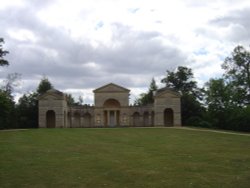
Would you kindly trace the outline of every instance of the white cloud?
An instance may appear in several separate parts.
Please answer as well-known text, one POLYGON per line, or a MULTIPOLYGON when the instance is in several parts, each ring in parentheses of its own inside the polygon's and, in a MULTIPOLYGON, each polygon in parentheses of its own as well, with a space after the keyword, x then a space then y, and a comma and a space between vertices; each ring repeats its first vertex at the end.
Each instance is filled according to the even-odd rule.
POLYGON ((202 1, 186 0, 167 1, 163 0, 130 0, 126 1, 116 0, 74 0, 70 1, 62 0, 31 1, 25 0, 1 1, 0 16, 6 18, 0 20, 0 25, 2 29, 2 36, 6 42, 5 46, 10 52, 7 57, 10 62, 9 68, 1 68, 0 80, 10 72, 18 72, 22 74, 24 80, 22 88, 18 89, 18 93, 34 90, 39 82, 43 75, 47 75, 57 89, 70 92, 76 95, 84 93, 85 99, 89 103, 93 102, 91 95, 92 89, 111 82, 115 82, 131 89, 132 95, 136 96, 147 88, 152 77, 156 77, 157 83, 164 77, 166 69, 173 70, 179 65, 188 66, 192 68, 199 83, 201 85, 213 76, 222 75, 221 64, 237 44, 249 45, 250 41, 249 30, 250 25, 249 18, 250 2, 246 0, 235 1, 231 0, 202 1))
POLYGON ((32 31, 25 29, 19 29, 15 31, 11 30, 9 32, 7 31, 10 37, 19 41, 22 42, 26 41, 27 42, 35 43, 39 40, 38 39, 34 34, 32 31))

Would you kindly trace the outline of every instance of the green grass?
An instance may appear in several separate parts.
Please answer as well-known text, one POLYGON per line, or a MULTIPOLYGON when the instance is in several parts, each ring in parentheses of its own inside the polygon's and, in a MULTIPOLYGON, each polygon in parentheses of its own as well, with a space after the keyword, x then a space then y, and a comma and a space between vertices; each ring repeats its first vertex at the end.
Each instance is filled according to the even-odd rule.
POLYGON ((113 129, 39 129, 20 131, 0 131, 0 187, 88 187, 92 188, 105 187, 110 188, 115 187, 119 188, 126 187, 130 188, 135 187, 148 187, 152 188, 157 187, 161 188, 164 187, 221 187, 235 187, 239 188, 243 187, 250 188, 250 136, 234 135, 211 132, 197 131, 179 129, 143 128, 115 128, 113 129))

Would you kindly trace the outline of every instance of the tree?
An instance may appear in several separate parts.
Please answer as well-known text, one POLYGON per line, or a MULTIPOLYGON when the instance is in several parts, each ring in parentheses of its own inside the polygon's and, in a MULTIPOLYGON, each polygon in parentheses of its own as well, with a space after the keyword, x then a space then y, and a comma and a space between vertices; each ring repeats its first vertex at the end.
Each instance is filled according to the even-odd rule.
POLYGON ((208 120, 213 126, 214 127, 221 128, 225 129, 227 125, 227 122, 226 124, 228 114, 229 110, 233 108, 233 104, 231 98, 231 94, 232 90, 223 78, 219 78, 221 79, 210 79, 205 85, 205 103, 207 107, 208 113, 208 120))
POLYGON ((154 90, 155 92, 158 88, 157 86, 154 78, 152 78, 149 88, 148 92, 146 93, 144 93, 140 94, 139 98, 135 100, 135 105, 142 105, 153 104, 154 102, 154 90))
POLYGON ((78 103, 79 105, 83 105, 83 98, 84 97, 80 96, 78 98, 78 103))
POLYGON ((20 78, 20 74, 14 73, 13 74, 9 74, 5 80, 4 80, 0 90, 0 124, 1 124, 0 128, 16 128, 16 117, 15 104, 13 94, 14 87, 15 87, 19 84, 18 82, 20 78))
POLYGON ((53 89, 53 86, 48 79, 49 78, 43 77, 39 84, 37 89, 37 93, 40 95, 44 94, 45 92, 51 89, 53 89))
POLYGON ((206 90, 205 88, 206 96, 206 104, 208 108, 209 111, 222 111, 225 109, 233 108, 237 106, 238 105, 234 103, 232 95, 235 92, 231 85, 226 82, 223 78, 219 78, 221 79, 210 79, 210 81, 205 84, 206 90))
POLYGON ((14 88, 18 86, 19 84, 19 82, 21 78, 21 74, 17 73, 10 73, 12 74, 8 74, 6 79, 2 82, 4 82, 4 85, 2 87, 3 90, 8 93, 9 96, 10 94, 10 97, 13 92, 14 88))
POLYGON ((158 85, 157 87, 156 82, 154 78, 152 78, 149 88, 148 94, 149 98, 148 96, 149 100, 148 103, 154 103, 154 92, 158 89, 158 85))
POLYGON ((250 131, 249 121, 250 111, 250 52, 246 51, 242 46, 237 46, 233 51, 229 57, 227 57, 221 67, 225 70, 223 77, 219 79, 211 79, 205 86, 205 91, 206 95, 205 99, 207 107, 208 113, 208 119, 214 127, 225 129, 235 130, 242 131, 250 131))
POLYGON ((67 94, 66 92, 65 97, 66 95, 67 104, 70 105, 75 105, 76 103, 73 97, 72 98, 72 94, 67 94))
POLYGON ((35 92, 33 93, 25 94, 21 97, 19 99, 16 109, 17 109, 18 123, 19 127, 22 128, 37 128, 38 126, 38 103, 37 98, 38 94, 35 92))
MULTIPOLYGON (((4 84, 0 89, 0 129, 13 128, 17 127, 16 126, 16 122, 15 103, 12 94, 14 86, 16 86, 17 81, 19 78, 20 74, 14 73, 15 74, 10 74, 8 75, 6 80, 4 80, 4 84)), ((9 62, 3 58, 3 57, 10 52, 7 51, 2 49, 2 43, 4 43, 4 39, 2 38, 0 38, 0 66, 5 66, 9 65, 9 62)))
POLYGON ((146 93, 141 93, 138 98, 136 98, 135 102, 134 100, 134 105, 139 106, 146 105, 147 103, 147 99, 148 101, 147 97, 148 98, 146 93))
POLYGON ((11 96, 5 91, 0 89, 0 129, 13 128, 14 128, 15 123, 13 122, 15 119, 15 104, 11 96))
POLYGON ((0 66, 5 66, 9 65, 9 62, 7 60, 3 59, 4 56, 9 53, 8 51, 4 50, 3 51, 2 44, 3 42, 4 44, 4 39, 2 38, 0 38, 0 66))
POLYGON ((38 126, 38 100, 37 98, 38 96, 43 94, 50 89, 54 88, 48 79, 49 78, 43 77, 40 82, 36 90, 36 92, 25 94, 19 99, 17 106, 18 123, 20 128, 37 128, 38 126))
POLYGON ((181 93, 182 96, 181 99, 182 123, 184 125, 193 123, 191 120, 195 118, 197 119, 201 119, 201 117, 204 111, 204 109, 199 101, 202 97, 202 92, 200 91, 202 90, 197 87, 197 83, 194 79, 192 70, 189 68, 181 66, 179 66, 176 71, 168 71, 167 69, 167 74, 166 76, 161 82, 166 84, 166 87, 174 90, 181 93))
POLYGON ((176 71, 168 71, 167 69, 167 74, 165 78, 160 81, 163 83, 165 83, 167 88, 171 88, 174 89, 182 94, 192 94, 196 96, 197 94, 198 89, 197 88, 197 83, 194 79, 192 70, 189 68, 181 66, 179 66, 176 71))
POLYGON ((246 131, 250 132, 250 124, 249 126, 250 118, 250 105, 247 106, 243 108, 239 108, 239 107, 232 110, 231 113, 226 117, 228 117, 227 126, 228 124, 227 129, 228 129, 240 131, 246 131))
POLYGON ((238 106, 238 100, 236 101, 233 99, 238 91, 233 88, 231 83, 229 83, 223 78, 219 79, 210 79, 210 81, 206 83, 205 94, 206 92, 205 102, 207 106, 207 119, 213 127, 224 129, 234 130, 241 131, 250 131, 249 121, 250 119, 250 106, 238 106))
POLYGON ((233 51, 231 54, 231 56, 227 57, 222 65, 222 67, 225 71, 224 76, 228 83, 230 83, 231 87, 233 87, 236 92, 234 94, 234 101, 238 103, 238 106, 244 106, 248 104, 249 106, 250 102, 250 52, 245 49, 245 48, 241 46, 237 46, 233 51))

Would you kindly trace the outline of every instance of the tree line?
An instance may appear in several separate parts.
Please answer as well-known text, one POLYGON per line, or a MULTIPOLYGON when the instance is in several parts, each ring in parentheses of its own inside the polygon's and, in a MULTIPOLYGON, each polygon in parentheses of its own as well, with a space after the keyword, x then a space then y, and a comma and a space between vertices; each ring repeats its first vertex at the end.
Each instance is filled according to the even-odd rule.
MULTIPOLYGON (((243 46, 236 46, 230 56, 226 58, 221 66, 224 71, 222 78, 212 78, 200 88, 195 80, 192 70, 188 67, 180 66, 174 71, 167 70, 166 75, 161 81, 165 86, 167 88, 173 89, 181 94, 181 102, 182 124, 188 126, 196 126, 200 127, 224 129, 242 131, 250 131, 250 52, 246 50, 243 46)), ((154 79, 152 79, 147 93, 142 93, 135 102, 136 105, 143 105, 152 104, 154 99, 153 96, 153 92, 158 88, 154 79)))
MULTIPOLYGON (((198 87, 194 77, 192 69, 184 66, 180 66, 174 71, 166 70, 166 76, 160 81, 168 88, 175 90, 181 94, 181 102, 182 124, 186 126, 196 126, 200 127, 224 129, 242 131, 250 131, 250 52, 246 50, 243 46, 236 46, 230 56, 226 58, 221 66, 224 71, 222 78, 212 78, 201 87, 198 87)), ((27 93, 20 97, 18 103, 14 103, 13 90, 20 74, 15 73, 9 75, 1 86, 0 91, 0 129, 13 128, 34 128, 38 127, 38 96, 53 88, 53 86, 46 77, 42 78, 36 90, 30 93, 27 93)), ((135 105, 148 105, 154 103, 154 92, 159 88, 153 78, 146 93, 142 93, 134 102, 135 105)), ((0 66, 8 66, 9 62, 3 58, 10 52, 3 49, 4 40, 0 37, 0 66)), ((79 102, 75 102, 71 94, 66 94, 67 100, 69 105, 82 104, 83 100, 79 96, 79 102)))
MULTIPOLYGON (((0 89, 0 129, 21 128, 38 128, 38 97, 42 95, 49 90, 55 88, 51 83, 48 78, 44 76, 41 80, 36 90, 32 92, 24 94, 19 99, 17 103, 14 102, 13 89, 8 90, 9 86, 12 89, 14 84, 19 78, 16 73, 9 75, 0 89)), ((75 101, 71 94, 66 94, 66 98, 69 105, 81 105, 80 97, 78 102, 75 101)))
MULTIPOLYGON (((20 79, 20 74, 16 73, 13 73, 8 75, 6 79, 1 83, 0 92, 0 129, 21 128, 38 128, 38 97, 43 94, 47 91, 54 88, 54 87, 47 77, 43 77, 38 85, 36 90, 32 92, 23 94, 19 99, 17 103, 15 103, 13 94, 14 92, 14 88, 19 84, 17 84, 20 79)), ((3 49, 4 40, 0 37, 0 67, 8 66, 9 62, 3 57, 9 53, 9 52, 3 49)), ((71 94, 66 94, 67 101, 69 105, 79 105, 83 103, 81 96, 78 102, 75 101, 71 94)))

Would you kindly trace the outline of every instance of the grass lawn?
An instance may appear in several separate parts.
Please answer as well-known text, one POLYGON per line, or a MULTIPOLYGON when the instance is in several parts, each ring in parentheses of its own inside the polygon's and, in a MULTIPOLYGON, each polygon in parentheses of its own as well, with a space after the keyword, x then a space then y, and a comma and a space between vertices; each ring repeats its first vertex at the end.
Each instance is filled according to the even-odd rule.
POLYGON ((250 136, 227 134, 212 132, 167 128, 114 128, 112 129, 39 129, 19 131, 0 131, 0 187, 88 187, 92 188, 105 187, 110 188, 115 187, 119 188, 126 187, 130 188, 135 187, 148 187, 152 188, 159 187, 179 187, 183 188, 188 187, 207 188, 205 187, 221 188, 225 187, 250 188, 250 136))

